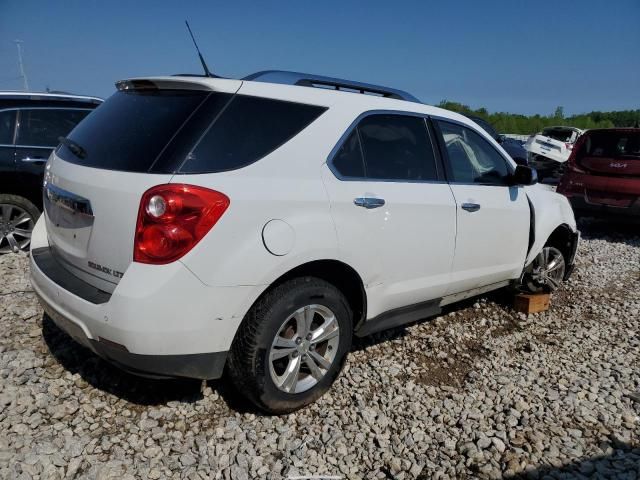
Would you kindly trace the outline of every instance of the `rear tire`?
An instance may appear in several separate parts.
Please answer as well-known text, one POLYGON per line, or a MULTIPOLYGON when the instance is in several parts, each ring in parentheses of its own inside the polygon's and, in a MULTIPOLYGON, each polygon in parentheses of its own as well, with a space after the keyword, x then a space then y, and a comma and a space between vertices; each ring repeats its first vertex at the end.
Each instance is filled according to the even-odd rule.
POLYGON ((275 414, 288 413, 308 405, 322 396, 330 387, 339 374, 351 345, 353 327, 352 322, 353 315, 345 296, 330 283, 313 277, 302 277, 287 281, 264 294, 248 312, 236 334, 230 353, 227 366, 227 373, 235 388, 263 411, 275 414))
POLYGON ((31 201, 21 196, 9 194, 0 194, 0 254, 29 250, 31 234, 36 222, 40 215, 40 211, 31 201))

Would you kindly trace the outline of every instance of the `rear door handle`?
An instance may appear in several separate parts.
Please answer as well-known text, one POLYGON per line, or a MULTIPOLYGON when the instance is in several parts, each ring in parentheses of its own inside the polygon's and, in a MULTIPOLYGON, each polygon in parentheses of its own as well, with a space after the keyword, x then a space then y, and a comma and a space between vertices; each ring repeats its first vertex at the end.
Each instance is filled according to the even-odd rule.
POLYGON ((27 157, 21 159, 21 161, 27 163, 42 164, 46 163, 47 158, 39 157, 31 157, 27 156, 27 157))
POLYGON ((469 212, 474 212, 479 211, 481 207, 480 204, 472 203, 463 203, 461 206, 462 209, 469 212))
POLYGON ((368 209, 378 208, 385 205, 385 200, 380 198, 370 197, 359 197, 354 199, 354 205, 368 209))

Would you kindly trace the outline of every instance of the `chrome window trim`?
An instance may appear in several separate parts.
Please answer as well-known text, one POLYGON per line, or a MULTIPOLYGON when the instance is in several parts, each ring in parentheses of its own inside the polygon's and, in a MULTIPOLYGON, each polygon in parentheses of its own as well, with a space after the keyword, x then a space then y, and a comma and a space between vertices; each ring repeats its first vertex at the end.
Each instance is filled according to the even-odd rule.
POLYGON ((25 107, 16 107, 4 108, 0 109, 0 112, 6 111, 25 110, 84 110, 93 111, 95 108, 72 107, 34 107, 29 106, 25 107))
MULTIPOLYGON (((360 113, 340 137, 336 144, 332 149, 327 157, 326 164, 334 176, 341 181, 379 183, 413 183, 436 184, 444 184, 448 183, 445 177, 445 172, 441 172, 440 160, 440 156, 436 149, 437 148, 432 137, 430 129, 427 123, 430 116, 427 114, 416 112, 397 110, 390 110, 381 109, 377 110, 371 110, 360 113), (343 176, 333 165, 333 161, 335 156, 353 131, 363 119, 375 115, 393 115, 419 117, 423 119, 425 128, 431 145, 435 162, 437 176, 442 179, 434 180, 411 180, 383 179, 364 177, 343 176)), ((366 170, 366 161, 362 152, 364 164, 366 170)), ((360 141, 361 149, 362 145, 360 141)))
POLYGON ((56 186, 49 183, 46 183, 43 188, 45 204, 45 208, 49 214, 50 208, 50 204, 56 205, 61 208, 71 212, 93 218, 93 213, 90 201, 85 198, 56 186))
POLYGON ((0 147, 3 146, 13 147, 18 148, 22 148, 41 149, 54 149, 58 146, 57 145, 51 146, 46 146, 26 145, 19 145, 13 144, 15 145, 0 145, 0 147))
POLYGON ((104 99, 94 96, 65 93, 39 92, 6 91, 5 91, 0 93, 0 100, 6 99, 13 100, 20 100, 24 99, 29 100, 39 100, 62 101, 85 101, 86 103, 99 104, 103 103, 104 99))

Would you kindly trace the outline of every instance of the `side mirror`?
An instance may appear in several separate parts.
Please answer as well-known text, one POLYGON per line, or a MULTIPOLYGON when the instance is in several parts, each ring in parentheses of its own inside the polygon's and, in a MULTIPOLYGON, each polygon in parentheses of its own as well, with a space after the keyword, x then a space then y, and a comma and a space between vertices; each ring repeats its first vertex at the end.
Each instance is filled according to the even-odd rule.
POLYGON ((498 134, 496 138, 497 143, 501 144, 505 142, 506 138, 506 136, 502 134, 498 134))
POLYGON ((537 172, 534 168, 522 165, 517 165, 515 170, 512 176, 512 185, 533 185, 538 183, 538 179, 537 172))

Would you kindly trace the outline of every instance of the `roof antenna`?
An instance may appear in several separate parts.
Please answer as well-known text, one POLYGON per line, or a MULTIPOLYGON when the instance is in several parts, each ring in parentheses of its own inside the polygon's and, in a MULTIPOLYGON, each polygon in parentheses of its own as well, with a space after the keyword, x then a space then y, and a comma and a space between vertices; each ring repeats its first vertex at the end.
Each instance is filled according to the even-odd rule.
POLYGON ((208 68, 206 63, 199 49, 193 34, 190 27, 189 23, 185 19, 185 23, 187 27, 193 42, 196 49, 205 74, 208 77, 216 77, 217 79, 217 76, 211 73, 208 68))

